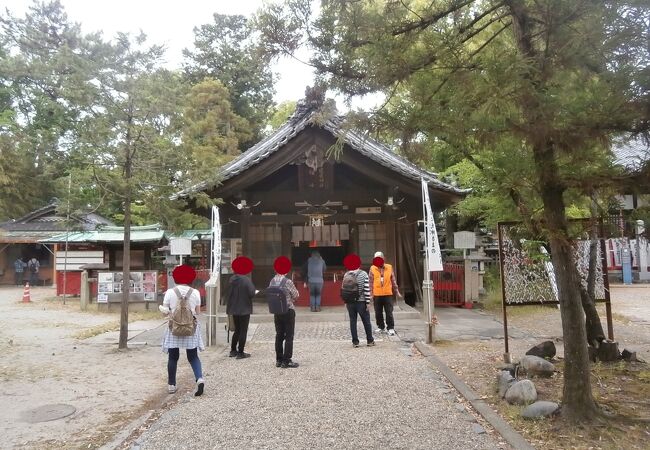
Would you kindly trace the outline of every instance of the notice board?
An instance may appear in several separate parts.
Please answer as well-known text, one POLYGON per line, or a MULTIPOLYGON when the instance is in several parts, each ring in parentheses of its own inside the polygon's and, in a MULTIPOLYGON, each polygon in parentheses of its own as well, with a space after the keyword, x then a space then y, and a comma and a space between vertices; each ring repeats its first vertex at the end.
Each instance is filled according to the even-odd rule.
POLYGON ((142 302, 157 301, 157 271, 135 271, 130 273, 128 282, 124 281, 122 272, 98 272, 97 303, 112 303, 121 302, 123 290, 128 286, 130 302, 142 302))

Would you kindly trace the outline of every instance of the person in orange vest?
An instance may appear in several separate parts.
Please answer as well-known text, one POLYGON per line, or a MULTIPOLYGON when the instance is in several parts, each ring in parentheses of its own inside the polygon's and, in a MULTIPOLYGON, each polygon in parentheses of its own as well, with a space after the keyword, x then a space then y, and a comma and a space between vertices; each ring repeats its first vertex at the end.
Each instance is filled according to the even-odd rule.
POLYGON ((396 280, 392 265, 384 262, 384 255, 380 250, 374 254, 373 263, 369 271, 369 283, 375 311, 375 317, 378 328, 375 332, 382 333, 387 329, 387 333, 391 336, 395 335, 393 312, 393 303, 394 295, 401 296, 396 280), (384 310, 386 315, 386 321, 384 321, 384 310))

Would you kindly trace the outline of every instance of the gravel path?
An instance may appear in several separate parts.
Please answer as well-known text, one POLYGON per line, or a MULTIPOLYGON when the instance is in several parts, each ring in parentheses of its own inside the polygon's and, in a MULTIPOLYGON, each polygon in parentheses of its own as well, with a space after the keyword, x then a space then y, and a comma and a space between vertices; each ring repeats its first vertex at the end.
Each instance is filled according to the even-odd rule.
POLYGON ((302 365, 297 369, 276 369, 271 337, 273 324, 261 324, 246 349, 253 356, 245 361, 228 358, 226 352, 205 354, 206 392, 203 397, 186 397, 173 409, 167 412, 133 444, 132 449, 185 448, 201 449, 214 448, 250 449, 255 448, 327 448, 458 449, 493 449, 506 447, 499 436, 485 430, 457 399, 457 394, 421 355, 411 353, 411 348, 400 341, 377 340, 376 347, 353 348, 348 338, 340 339, 338 328, 329 334, 323 325, 314 328, 319 340, 303 332, 295 343, 294 359, 302 365))

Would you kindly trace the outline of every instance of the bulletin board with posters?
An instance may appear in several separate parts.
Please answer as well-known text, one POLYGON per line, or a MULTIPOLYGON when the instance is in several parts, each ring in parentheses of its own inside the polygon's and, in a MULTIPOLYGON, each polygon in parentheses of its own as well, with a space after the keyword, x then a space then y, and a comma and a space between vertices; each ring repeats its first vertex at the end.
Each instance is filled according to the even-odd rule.
POLYGON ((123 290, 128 285, 130 302, 153 302, 157 301, 157 271, 135 271, 130 273, 128 284, 124 281, 122 272, 99 272, 97 282, 97 303, 114 303, 121 302, 123 290))

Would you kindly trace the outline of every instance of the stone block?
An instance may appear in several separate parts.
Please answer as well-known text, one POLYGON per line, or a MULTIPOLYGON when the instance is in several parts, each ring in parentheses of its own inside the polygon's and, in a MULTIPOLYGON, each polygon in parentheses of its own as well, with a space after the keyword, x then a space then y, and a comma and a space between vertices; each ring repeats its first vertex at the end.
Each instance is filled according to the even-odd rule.
POLYGON ((532 381, 528 380, 520 380, 512 385, 507 391, 505 395, 506 401, 511 404, 526 405, 535 402, 537 399, 537 394, 536 389, 532 381))
POLYGON ((538 401, 529 405, 522 411, 521 416, 528 419, 534 419, 551 416, 556 413, 559 409, 559 405, 555 402, 543 401, 538 401))
POLYGON ((556 349, 555 344, 551 341, 545 341, 533 347, 526 352, 526 355, 531 355, 541 357, 539 358, 552 359, 556 354, 556 349))
POLYGON ((537 356, 527 355, 522 357, 520 361, 520 367, 530 376, 551 377, 555 371, 555 368, 553 364, 546 360, 537 356))

